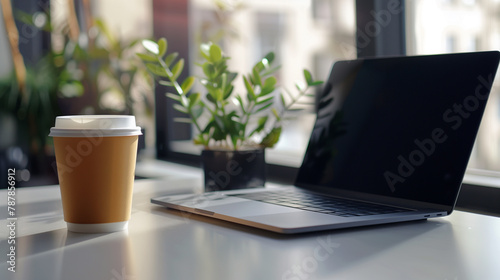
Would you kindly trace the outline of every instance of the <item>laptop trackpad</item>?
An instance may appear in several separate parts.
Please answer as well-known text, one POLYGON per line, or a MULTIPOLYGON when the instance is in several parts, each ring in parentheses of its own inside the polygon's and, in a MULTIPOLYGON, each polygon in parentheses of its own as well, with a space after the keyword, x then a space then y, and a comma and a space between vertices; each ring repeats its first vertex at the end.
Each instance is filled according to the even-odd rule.
POLYGON ((234 203, 230 203, 221 205, 204 207, 200 209, 211 211, 218 214, 230 216, 238 218, 243 218, 253 216, 265 215, 272 214, 291 213, 298 212, 305 212, 298 209, 275 205, 274 204, 264 203, 256 201, 243 201, 239 201, 234 203))

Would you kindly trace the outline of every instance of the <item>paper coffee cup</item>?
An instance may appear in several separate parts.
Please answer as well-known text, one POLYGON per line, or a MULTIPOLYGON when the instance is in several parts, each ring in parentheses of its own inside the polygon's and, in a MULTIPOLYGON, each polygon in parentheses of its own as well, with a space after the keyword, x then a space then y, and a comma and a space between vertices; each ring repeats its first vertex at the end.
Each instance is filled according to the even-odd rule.
POLYGON ((51 128, 50 136, 54 137, 54 143, 59 181, 61 193, 64 217, 69 231, 84 232, 109 232, 123 230, 127 228, 130 217, 137 150, 138 137, 141 133, 140 127, 136 127, 135 116, 97 115, 82 115, 56 117, 55 127, 51 128))

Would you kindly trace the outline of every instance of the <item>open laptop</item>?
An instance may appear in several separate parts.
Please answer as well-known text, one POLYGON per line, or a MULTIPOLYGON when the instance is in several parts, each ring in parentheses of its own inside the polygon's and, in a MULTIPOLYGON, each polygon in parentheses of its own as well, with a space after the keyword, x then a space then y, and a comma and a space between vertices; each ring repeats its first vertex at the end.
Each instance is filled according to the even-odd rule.
POLYGON ((498 66, 500 53, 496 51, 485 52, 364 59, 335 62, 319 100, 317 117, 304 158, 296 179, 295 185, 276 189, 266 188, 216 192, 197 195, 178 195, 153 198, 151 202, 167 207, 286 234, 424 219, 449 215, 452 211, 458 196, 461 184, 498 66))

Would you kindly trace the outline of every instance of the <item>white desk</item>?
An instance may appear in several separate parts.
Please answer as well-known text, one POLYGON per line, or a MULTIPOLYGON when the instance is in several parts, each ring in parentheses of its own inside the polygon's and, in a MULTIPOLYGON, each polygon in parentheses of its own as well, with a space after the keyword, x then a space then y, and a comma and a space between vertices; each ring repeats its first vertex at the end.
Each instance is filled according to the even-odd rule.
POLYGON ((6 190, 0 191, 0 262, 0 279, 46 280, 67 279, 104 280, 189 279, 292 279, 296 280, 309 279, 434 279, 445 280, 468 279, 493 280, 500 279, 500 219, 457 211, 448 217, 425 221, 287 236, 277 234, 212 219, 165 209, 148 202, 151 196, 192 191, 201 187, 201 172, 185 172, 172 164, 171 173, 161 180, 137 180, 135 186, 132 214, 128 231, 105 234, 80 234, 68 232, 64 222, 58 186, 51 186, 17 189, 16 273, 9 272, 6 261, 8 252, 7 235, 6 190))

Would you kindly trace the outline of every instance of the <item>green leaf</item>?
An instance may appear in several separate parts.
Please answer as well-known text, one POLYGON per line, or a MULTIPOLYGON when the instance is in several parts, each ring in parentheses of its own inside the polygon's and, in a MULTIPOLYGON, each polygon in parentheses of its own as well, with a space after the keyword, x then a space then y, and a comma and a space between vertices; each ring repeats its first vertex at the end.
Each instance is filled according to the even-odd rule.
POLYGON ((308 85, 311 86, 316 86, 320 85, 324 83, 323 81, 315 81, 310 84, 308 85))
POLYGON ((193 93, 188 96, 189 104, 189 108, 192 108, 200 99, 200 94, 198 93, 193 93))
POLYGON ((203 64, 202 69, 205 75, 210 79, 214 77, 215 75, 215 71, 216 71, 213 65, 213 64, 207 62, 203 64))
MULTIPOLYGON (((272 64, 273 60, 274 62, 275 56, 274 52, 270 52, 264 57, 267 61, 268 66, 269 65, 272 64)), ((263 60, 264 66, 266 63, 265 64, 263 60)))
POLYGON ((152 53, 156 55, 159 55, 159 47, 157 43, 151 40, 143 40, 142 43, 145 49, 152 53))
POLYGON ((253 71, 253 76, 250 76, 251 80, 254 85, 258 85, 262 87, 262 83, 261 79, 262 79, 259 73, 259 71, 256 71, 258 70, 254 68, 253 71))
POLYGON ((238 74, 233 72, 227 72, 228 76, 228 83, 232 83, 234 81, 238 74))
POLYGON ((212 133, 210 131, 215 125, 215 121, 214 123, 213 117, 207 124, 204 129, 203 129, 201 133, 204 134, 208 134, 212 133))
MULTIPOLYGON (((34 22, 34 17, 32 14, 24 12, 20 10, 16 9, 13 10, 14 18, 15 19, 20 21, 33 27, 41 28, 36 24, 34 22)), ((50 32, 54 31, 50 25, 50 21, 46 21, 45 25, 41 29, 48 32, 50 32)))
POLYGON ((234 89, 234 86, 231 85, 230 87, 226 88, 226 91, 224 92, 223 99, 224 100, 228 99, 231 95, 234 89))
POLYGON ((130 41, 128 45, 127 44, 126 48, 131 48, 136 46, 134 45, 138 45, 136 44, 140 43, 141 40, 139 39, 135 39, 131 41, 130 41))
POLYGON ((205 145, 207 144, 204 138, 203 137, 204 134, 201 134, 197 135, 197 136, 193 138, 193 143, 196 145, 205 145))
POLYGON ((226 133, 224 133, 224 131, 220 129, 217 125, 213 124, 210 131, 211 133, 210 137, 217 141, 224 140, 226 140, 226 133))
POLYGON ((264 137, 260 144, 264 147, 271 148, 278 142, 281 134, 282 128, 280 127, 274 127, 269 134, 264 137))
MULTIPOLYGON (((253 70, 258 70, 256 71, 261 72, 270 68, 275 56, 273 52, 269 52, 271 53, 266 54, 266 56, 259 61, 253 68, 253 70)), ((268 75, 270 73, 268 73, 264 75, 268 75)))
POLYGON ((303 70, 304 76, 305 79, 307 84, 310 85, 314 82, 311 74, 307 69, 305 69, 303 70))
POLYGON ((173 108, 180 112, 185 113, 187 114, 188 112, 188 110, 184 107, 178 104, 173 104, 173 108))
POLYGON ((221 60, 222 56, 222 51, 218 45, 214 44, 213 43, 210 47, 209 51, 210 57, 210 61, 215 62, 217 62, 221 60))
POLYGON ((225 88, 226 88, 228 84, 227 81, 227 73, 222 73, 221 78, 221 82, 220 87, 225 93, 225 88))
MULTIPOLYGON (((240 138, 240 133, 243 127, 243 125, 234 119, 237 119, 238 115, 235 111, 233 111, 227 115, 224 119, 225 123, 226 131, 231 137, 231 139, 236 140, 240 138)), ((233 142, 234 145, 236 145, 236 142, 233 142)))
POLYGON ((215 104, 216 104, 216 100, 211 96, 213 95, 207 94, 206 96, 207 100, 215 104))
POLYGON ((155 64, 149 63, 147 64, 146 65, 147 69, 155 75, 162 77, 168 77, 166 70, 160 66, 155 64))
POLYGON ((148 54, 136 53, 136 55, 144 61, 147 62, 156 62, 158 61, 156 57, 154 56, 152 56, 148 54))
POLYGON ((243 101, 242 97, 239 95, 236 96, 236 100, 237 100, 239 104, 243 114, 246 114, 246 112, 243 101))
POLYGON ((265 81, 262 87, 262 90, 260 95, 266 95, 274 91, 277 81, 275 77, 268 77, 265 81))
POLYGON ((266 64, 268 63, 266 59, 264 59, 255 64, 253 68, 251 69, 254 71, 262 72, 262 71, 266 69, 266 67, 263 62, 264 60, 266 64))
POLYGON ((203 57, 208 61, 210 61, 210 46, 213 44, 211 43, 205 43, 200 45, 200 52, 203 57))
POLYGON ((166 56, 164 62, 165 60, 165 63, 169 68, 170 66, 175 60, 178 56, 179 54, 177 52, 173 52, 175 53, 172 53, 166 56))
POLYGON ((212 134, 209 136, 216 141, 225 140, 226 140, 226 134, 223 133, 218 126, 214 125, 213 128, 213 133, 211 130, 212 134))
POLYGON ((245 86, 247 90, 249 100, 256 100, 256 96, 253 89, 251 85, 245 76, 243 77, 245 86))
POLYGON ((197 119, 203 114, 204 108, 202 105, 196 105, 191 108, 191 112, 192 118, 196 120, 197 119))
POLYGON ((177 80, 177 79, 181 73, 184 67, 184 59, 181 58, 174 66, 172 69, 172 73, 173 75, 172 80, 177 80))
POLYGON ((257 101, 257 103, 255 104, 259 105, 264 104, 269 102, 273 103, 274 96, 270 96, 272 97, 262 98, 258 98, 257 101))
POLYGON ((158 45, 159 51, 158 55, 159 57, 163 57, 167 50, 168 44, 166 39, 165 38, 161 38, 160 40, 159 38, 158 45))
POLYGON ((261 112, 262 111, 268 108, 274 104, 272 102, 268 104, 263 106, 255 111, 255 113, 261 112))
POLYGON ((188 91, 192 88, 193 84, 194 86, 195 78, 191 76, 187 78, 186 78, 183 82, 181 86, 182 89, 184 93, 190 92, 188 91))
POLYGON ((225 126, 224 122, 225 124, 223 117, 219 116, 220 115, 215 115, 214 118, 216 126, 222 131, 225 131, 225 126))
POLYGON ((277 108, 272 108, 271 110, 273 114, 277 120, 278 121, 281 119, 279 115, 277 110, 275 109, 277 108))
POLYGON ((173 86, 173 84, 169 81, 164 80, 160 80, 159 83, 160 84, 166 86, 173 86))
POLYGON ((250 133, 248 137, 250 137, 255 133, 257 133, 263 130, 264 129, 268 119, 268 116, 264 116, 258 119, 258 124, 256 128, 250 133))
POLYGON ((166 96, 172 99, 177 101, 181 101, 181 97, 177 94, 173 94, 173 93, 168 92, 167 91, 166 96))
POLYGON ((259 118, 258 122, 258 126, 263 128, 265 125, 268 119, 268 116, 264 116, 264 117, 259 118))
POLYGON ((215 99, 218 101, 222 101, 224 96, 223 95, 222 90, 220 88, 216 88, 210 93, 214 94, 215 99))

